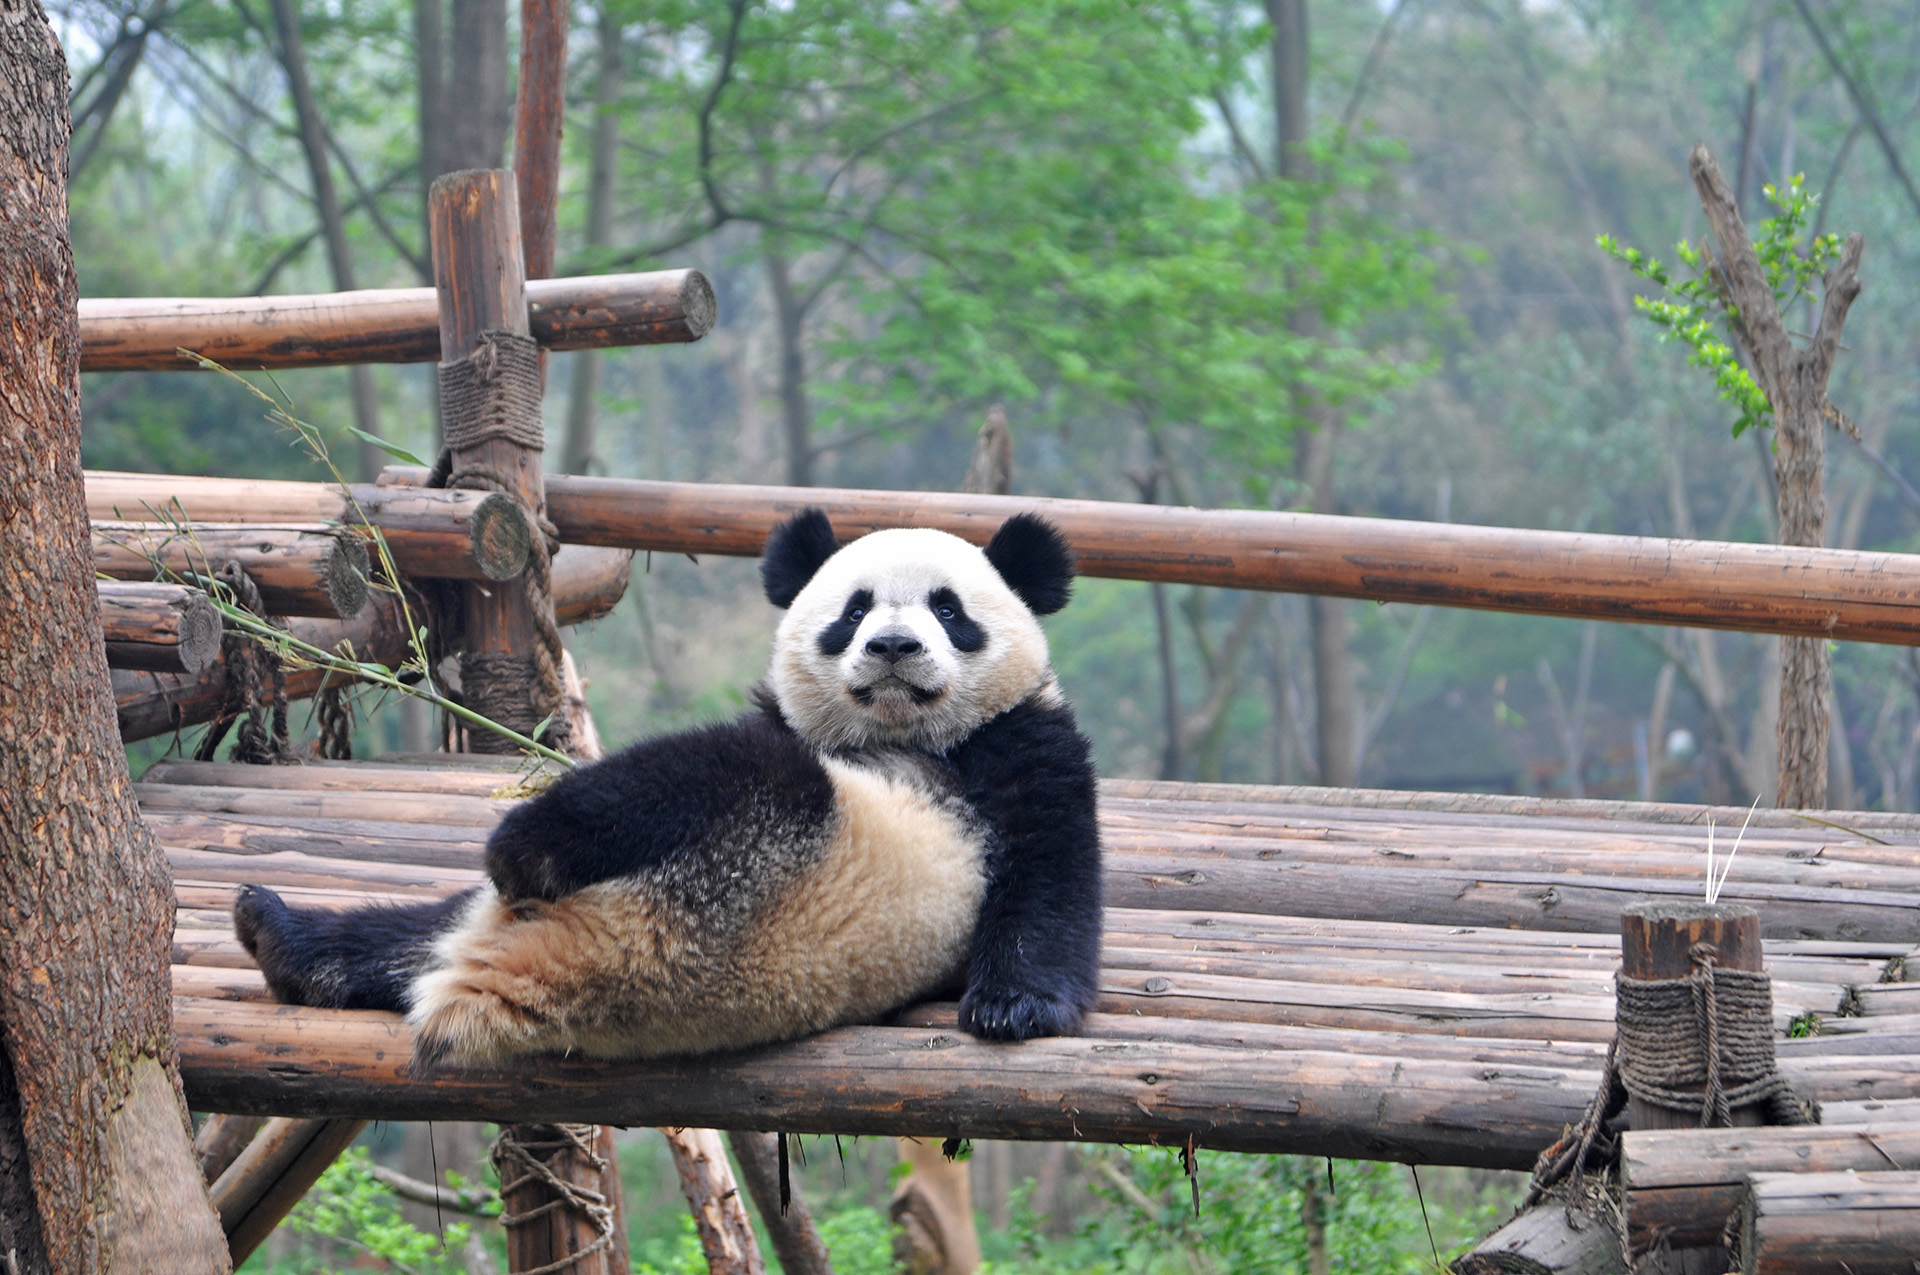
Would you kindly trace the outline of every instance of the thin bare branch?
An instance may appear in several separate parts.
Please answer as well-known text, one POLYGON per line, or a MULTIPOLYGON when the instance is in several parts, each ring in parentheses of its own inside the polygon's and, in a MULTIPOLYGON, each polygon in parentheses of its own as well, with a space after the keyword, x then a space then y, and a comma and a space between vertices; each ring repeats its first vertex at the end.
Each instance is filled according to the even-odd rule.
POLYGON ((1809 32, 1813 36, 1830 68, 1842 81, 1857 110, 1873 132, 1891 169, 1900 183, 1915 211, 1920 213, 1920 192, 1907 172, 1896 147, 1878 111, 1866 93, 1863 85, 1842 61, 1806 0, 1795 0, 1795 6, 1809 32))

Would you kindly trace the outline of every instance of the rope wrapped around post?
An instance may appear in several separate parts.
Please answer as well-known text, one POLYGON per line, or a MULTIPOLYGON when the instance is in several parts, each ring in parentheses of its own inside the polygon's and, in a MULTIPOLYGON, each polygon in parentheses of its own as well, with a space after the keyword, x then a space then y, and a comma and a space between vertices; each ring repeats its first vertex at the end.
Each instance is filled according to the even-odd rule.
MULTIPOLYGON (((223 658, 226 668, 225 703, 198 743, 195 760, 211 761, 234 721, 240 722, 230 759, 251 764, 283 764, 297 761, 290 746, 285 668, 276 653, 259 640, 238 629, 230 629, 222 636, 223 658)), ((228 590, 236 604, 264 620, 269 620, 259 589, 238 561, 229 560, 214 573, 214 580, 228 590)))
POLYGON ((490 1158, 500 1182, 499 1194, 503 1202, 531 1183, 542 1183, 549 1196, 545 1203, 523 1211, 502 1213, 498 1222, 510 1231, 531 1225, 563 1207, 590 1221, 596 1236, 588 1245, 559 1259, 519 1273, 523 1275, 550 1275, 574 1269, 614 1244, 615 1210, 604 1194, 554 1171, 551 1162, 557 1155, 576 1155, 598 1181, 603 1177, 609 1164, 594 1149, 596 1126, 577 1124, 532 1126, 529 1131, 549 1136, 528 1139, 517 1135, 514 1126, 503 1126, 494 1144, 490 1158))
POLYGON ((1764 1122, 1774 1125, 1818 1124, 1818 1107, 1799 1098, 1776 1068, 1770 976, 1762 972, 1721 968, 1714 945, 1700 941, 1687 948, 1692 971, 1683 978, 1646 980, 1616 975, 1616 1034, 1608 1052, 1599 1089, 1581 1120, 1538 1158, 1524 1207, 1530 1207, 1566 1184, 1573 1195, 1596 1149, 1602 1163, 1612 1163, 1615 1147, 1605 1128, 1633 1099, 1672 1111, 1697 1115, 1700 1128, 1730 1127, 1735 1108, 1764 1105, 1764 1122))
MULTIPOLYGON (((503 439, 530 450, 544 450, 539 345, 532 337, 491 327, 483 331, 468 355, 439 365, 439 384, 445 442, 427 485, 494 491, 518 498, 505 474, 485 464, 456 464, 455 456, 490 440, 503 439)), ((503 725, 530 735, 543 717, 549 720, 545 742, 563 752, 571 752, 571 729, 562 710, 564 700, 563 649, 552 602, 551 561, 560 544, 543 503, 527 513, 539 531, 532 544, 523 580, 538 636, 532 656, 468 652, 461 660, 461 690, 466 703, 514 707, 492 711, 503 725), (510 693, 531 686, 532 695, 510 693)))

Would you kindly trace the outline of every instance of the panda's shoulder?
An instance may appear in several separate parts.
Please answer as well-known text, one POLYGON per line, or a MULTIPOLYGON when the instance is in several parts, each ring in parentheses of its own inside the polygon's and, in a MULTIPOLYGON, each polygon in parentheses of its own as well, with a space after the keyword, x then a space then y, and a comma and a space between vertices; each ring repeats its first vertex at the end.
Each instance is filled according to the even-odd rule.
POLYGON ((1055 693, 1041 693, 990 720, 949 751, 948 758, 970 796, 1022 777, 1028 785, 1040 779, 1085 786, 1090 792, 1094 776, 1090 743, 1079 729, 1072 708, 1055 693))

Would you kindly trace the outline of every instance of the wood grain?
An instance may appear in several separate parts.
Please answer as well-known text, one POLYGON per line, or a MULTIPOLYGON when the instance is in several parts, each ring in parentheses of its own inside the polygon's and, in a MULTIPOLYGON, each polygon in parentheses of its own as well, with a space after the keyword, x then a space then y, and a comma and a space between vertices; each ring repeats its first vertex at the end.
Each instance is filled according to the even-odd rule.
MULTIPOLYGON (((191 370, 199 366, 177 352, 187 348, 234 370, 439 361, 442 357, 436 292, 431 287, 288 296, 225 298, 82 299, 80 305, 82 371, 191 370)), ((694 269, 535 281, 526 290, 527 323, 532 335, 551 351, 698 341, 710 331, 718 314, 710 282, 694 269)))
POLYGON ((109 667, 117 669, 197 675, 214 663, 221 653, 222 619, 208 596, 199 589, 173 584, 105 580, 97 582, 101 623, 109 667))

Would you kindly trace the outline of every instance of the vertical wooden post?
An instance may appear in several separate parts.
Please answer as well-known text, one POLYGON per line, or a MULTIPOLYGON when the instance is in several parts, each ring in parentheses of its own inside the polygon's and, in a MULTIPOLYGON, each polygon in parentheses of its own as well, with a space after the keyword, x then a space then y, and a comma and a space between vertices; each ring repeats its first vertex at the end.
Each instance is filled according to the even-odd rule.
MULTIPOLYGON (((1764 960, 1759 917, 1753 907, 1698 903, 1657 902, 1632 905, 1622 912, 1622 975, 1642 981, 1685 979, 1695 971, 1691 952, 1697 943, 1712 945, 1717 968, 1762 973, 1764 960)), ((1629 1126, 1636 1131, 1698 1127, 1699 1116, 1651 1104, 1628 1094, 1629 1126)), ((1667 1268, 1676 1275, 1718 1275, 1726 1270, 1727 1251, 1718 1245, 1674 1250, 1667 1268)), ((1729 1114, 1733 1125, 1753 1128, 1765 1123, 1763 1106, 1734 1107, 1729 1114)))
MULTIPOLYGON (((1661 902, 1632 905, 1622 913, 1622 974, 1643 981, 1685 979, 1695 971, 1690 953, 1695 943, 1709 943, 1716 949, 1715 964, 1722 969, 1762 973, 1764 964, 1759 917, 1754 908, 1736 905, 1661 902)), ((1672 1111, 1629 1097, 1630 1125, 1635 1131, 1697 1127, 1699 1118, 1689 1113, 1672 1111)), ((1733 1125, 1754 1128, 1763 1123, 1763 1108, 1754 1106, 1732 1109, 1733 1125)))
MULTIPOLYGON (((486 345, 486 332, 528 335, 524 264, 514 174, 504 170, 472 170, 443 175, 432 186, 429 215, 439 305, 443 363, 464 360, 486 345)), ((525 584, 516 580, 467 587, 464 594, 463 693, 475 711, 527 734, 537 722, 531 669, 539 636, 525 584), (526 671, 521 677, 478 676, 482 666, 515 661, 526 671)), ((546 1167, 503 1195, 507 1215, 537 1214, 528 1224, 509 1228, 509 1259, 513 1271, 538 1269, 584 1252, 601 1237, 595 1221, 560 1201, 546 1175, 601 1195, 604 1165, 553 1126, 514 1126, 502 1131, 503 1141, 515 1142, 546 1167)), ((462 421, 445 421, 454 477, 470 472, 507 491, 534 515, 543 509, 542 449, 523 439, 495 436, 462 443, 462 421)), ((572 1270, 579 1275, 612 1275, 613 1247, 602 1247, 572 1270)), ((469 745, 476 752, 511 752, 512 744, 489 732, 475 731, 469 745)))
MULTIPOLYGON (((522 250, 513 175, 505 170, 471 170, 444 175, 432 186, 429 216, 439 305, 443 363, 469 357, 489 330, 528 335, 522 250)), ((465 643, 464 674, 493 656, 531 660, 538 635, 525 589, 517 581, 466 587, 463 602, 465 643)), ((478 471, 501 485, 531 513, 543 509, 542 451, 511 438, 489 437, 471 446, 455 446, 451 457, 453 474, 478 471)), ((525 733, 536 724, 529 679, 517 685, 510 679, 481 679, 468 675, 462 683, 469 705, 481 714, 525 733)), ((511 742, 480 730, 470 737, 473 752, 513 752, 511 742)), ((445 423, 449 440, 459 440, 457 422, 445 423)))

